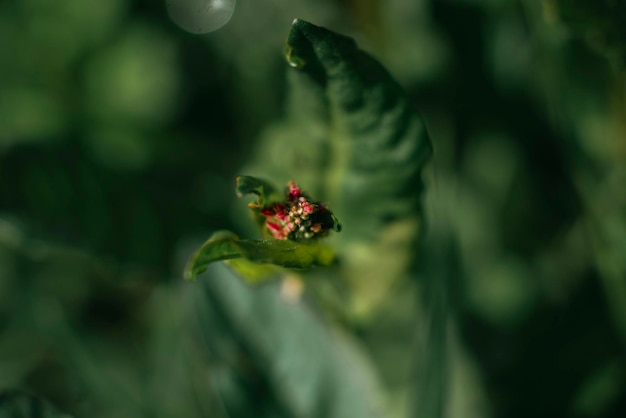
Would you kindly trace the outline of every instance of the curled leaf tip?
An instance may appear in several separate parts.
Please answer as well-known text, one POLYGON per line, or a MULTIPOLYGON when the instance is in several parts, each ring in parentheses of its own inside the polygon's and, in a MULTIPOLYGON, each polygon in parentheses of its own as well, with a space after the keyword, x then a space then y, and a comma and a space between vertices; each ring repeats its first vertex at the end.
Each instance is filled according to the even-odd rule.
POLYGON ((248 194, 255 194, 257 197, 257 202, 251 202, 247 205, 251 208, 261 208, 276 200, 280 200, 280 194, 278 194, 273 186, 264 180, 250 176, 241 175, 236 177, 236 193, 238 197, 242 197, 248 194))
POLYGON ((240 198, 244 196, 240 190, 240 185, 239 187, 241 176, 237 176, 236 179, 236 196, 240 198))

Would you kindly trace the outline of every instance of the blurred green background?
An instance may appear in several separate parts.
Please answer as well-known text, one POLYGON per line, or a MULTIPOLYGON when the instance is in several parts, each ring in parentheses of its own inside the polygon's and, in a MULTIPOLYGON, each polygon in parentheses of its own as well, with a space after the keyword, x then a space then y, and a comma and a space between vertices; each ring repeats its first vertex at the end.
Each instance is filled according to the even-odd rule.
MULTIPOLYGON (((296 16, 352 37, 389 69, 424 115, 433 143, 435 156, 426 176, 425 207, 427 222, 421 274, 446 277, 450 310, 447 321, 451 349, 442 417, 625 417, 626 413, 626 9, 624 1, 544 0, 239 0, 227 25, 205 35, 190 34, 171 21, 164 0, 6 0, 0 4, 0 390, 21 389, 51 401, 57 408, 77 417, 194 417, 285 416, 279 407, 261 415, 257 408, 270 402, 272 384, 254 364, 230 359, 253 380, 234 380, 221 353, 247 349, 243 339, 201 341, 188 335, 186 310, 193 285, 182 283, 182 266, 196 246, 218 228, 244 233, 234 214, 234 178, 255 152, 260 131, 283 113, 286 84, 282 48, 291 20, 296 16)), ((384 355, 371 357, 384 387, 394 387, 394 364, 412 363, 402 358, 415 336, 391 335, 384 355)), ((237 336, 228 320, 220 321, 215 310, 211 326, 237 336)), ((355 334, 371 349, 384 334, 355 334)), ((395 416, 411 415, 403 409, 391 407, 395 416)), ((403 392, 403 402, 418 395, 403 392)))

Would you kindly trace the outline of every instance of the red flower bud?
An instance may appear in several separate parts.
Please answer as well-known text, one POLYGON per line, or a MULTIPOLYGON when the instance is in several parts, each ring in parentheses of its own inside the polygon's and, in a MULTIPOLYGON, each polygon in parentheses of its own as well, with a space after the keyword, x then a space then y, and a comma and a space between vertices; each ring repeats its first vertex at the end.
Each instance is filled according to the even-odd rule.
POLYGON ((314 201, 300 189, 294 181, 290 181, 286 189, 284 202, 273 203, 261 209, 260 213, 266 217, 265 224, 269 233, 276 239, 304 240, 326 236, 331 229, 339 231, 341 227, 337 220, 327 207, 319 202, 314 201))

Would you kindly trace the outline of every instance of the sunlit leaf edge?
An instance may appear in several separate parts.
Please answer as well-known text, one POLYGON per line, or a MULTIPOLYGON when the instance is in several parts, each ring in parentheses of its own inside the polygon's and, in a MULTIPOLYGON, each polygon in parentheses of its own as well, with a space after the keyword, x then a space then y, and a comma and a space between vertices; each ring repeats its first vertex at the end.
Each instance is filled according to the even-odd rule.
POLYGON ((333 265, 336 260, 334 250, 318 244, 312 244, 288 240, 267 239, 263 240, 240 240, 237 235, 229 231, 217 231, 191 257, 184 270, 184 278, 189 281, 193 281, 198 275, 206 270, 209 264, 215 262, 242 258, 258 264, 270 264, 288 268, 303 269, 317 266, 326 267, 333 265))

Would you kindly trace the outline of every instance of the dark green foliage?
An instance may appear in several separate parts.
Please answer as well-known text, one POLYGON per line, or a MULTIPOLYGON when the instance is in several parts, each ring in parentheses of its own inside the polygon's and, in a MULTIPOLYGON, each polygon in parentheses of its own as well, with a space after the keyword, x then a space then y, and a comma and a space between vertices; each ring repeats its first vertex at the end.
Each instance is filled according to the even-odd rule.
POLYGON ((169 20, 163 2, 136 0, 7 0, 0 3, 0 389, 3 405, 26 413, 58 410, 77 418, 263 417, 508 418, 609 418, 626 416, 626 212, 624 139, 626 135, 624 0, 548 0, 536 1, 274 0, 238 1, 232 19, 218 31, 201 36, 187 34, 169 20), (242 193, 259 193, 264 200, 283 199, 282 188, 290 179, 333 211, 344 227, 316 242, 335 256, 334 266, 294 269, 237 258, 211 264, 194 284, 180 279, 188 258, 215 231, 228 229, 242 239, 223 242, 238 255, 242 244, 265 240, 246 205, 259 196, 235 197, 234 180, 242 172, 268 181, 239 184, 242 193), (278 197, 272 198, 268 183, 275 184, 278 197), (412 109, 418 104, 424 121, 412 109))
POLYGON ((9 391, 0 393, 0 418, 70 418, 69 415, 59 413, 47 402, 32 395, 16 391, 9 391))
POLYGON ((612 63, 622 69, 626 68, 626 28, 624 24, 626 17, 626 3, 619 0, 601 0, 597 1, 575 0, 545 0, 546 15, 550 18, 560 19, 576 37, 582 38, 593 48, 604 54, 613 61, 612 63))

